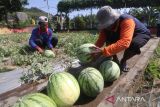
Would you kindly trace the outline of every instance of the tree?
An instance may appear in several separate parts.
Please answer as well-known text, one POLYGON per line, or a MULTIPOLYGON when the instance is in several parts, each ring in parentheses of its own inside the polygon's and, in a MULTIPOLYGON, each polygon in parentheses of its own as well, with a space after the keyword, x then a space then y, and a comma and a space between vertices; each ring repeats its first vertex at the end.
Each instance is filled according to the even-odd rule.
POLYGON ((160 11, 160 7, 146 7, 144 8, 136 8, 130 9, 129 14, 130 14, 141 20, 142 17, 146 19, 145 20, 147 21, 148 26, 155 26, 156 24, 157 13, 159 13, 160 11))
POLYGON ((94 13, 93 15, 89 15, 83 16, 84 15, 74 17, 74 18, 70 20, 70 27, 71 29, 82 30, 87 29, 91 29, 90 23, 91 23, 90 17, 91 19, 92 17, 92 21, 93 27, 92 29, 96 29, 97 27, 97 23, 96 16, 94 13))
POLYGON ((96 15, 94 14, 92 15, 90 15, 84 16, 84 20, 86 23, 86 28, 89 29, 95 29, 97 27, 97 23, 98 23, 96 19, 96 15), (92 24, 92 25, 91 26, 91 24, 92 24))
POLYGON ((16 12, 17 11, 22 10, 23 6, 23 5, 27 5, 28 4, 27 0, 1 0, 0 3, 0 13, 1 19, 5 19, 7 23, 7 19, 8 13, 16 12))
MULTIPOLYGON (((58 12, 66 12, 64 13, 68 14, 73 11, 83 10, 87 9, 91 9, 91 16, 92 14, 92 8, 99 8, 106 5, 109 5, 114 8, 122 8, 126 7, 124 8, 139 7, 155 6, 160 6, 159 4, 159 0, 61 0, 58 4, 57 6, 58 12)), ((90 25, 92 29, 92 21, 90 18, 91 22, 90 25)))
POLYGON ((75 20, 75 25, 76 29, 80 30, 84 29, 86 24, 85 23, 83 16, 79 17, 80 16, 76 17, 75 16, 74 22, 75 20))
POLYGON ((159 0, 62 0, 58 3, 57 8, 59 12, 66 12, 68 13, 75 10, 81 10, 93 8, 99 8, 105 5, 109 5, 113 7, 114 8, 121 8, 128 7, 126 8, 136 7, 140 7, 155 6, 159 6, 159 0))

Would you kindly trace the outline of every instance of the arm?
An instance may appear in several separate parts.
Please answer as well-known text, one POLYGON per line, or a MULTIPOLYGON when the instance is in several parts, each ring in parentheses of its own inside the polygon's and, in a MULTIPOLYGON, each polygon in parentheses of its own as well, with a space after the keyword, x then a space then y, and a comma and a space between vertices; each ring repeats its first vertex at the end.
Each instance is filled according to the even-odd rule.
POLYGON ((120 34, 120 41, 119 39, 116 43, 109 45, 110 46, 104 48, 103 51, 103 55, 108 56, 114 55, 123 50, 128 48, 129 47, 132 40, 132 38, 134 33, 135 25, 135 21, 134 23, 133 19, 127 19, 123 21, 120 23, 120 29, 121 27, 120 34))
POLYGON ((35 42, 36 36, 36 32, 37 31, 33 30, 31 36, 29 40, 29 44, 32 48, 36 48, 37 46, 35 42))
POLYGON ((33 30, 31 36, 29 40, 29 44, 32 48, 36 49, 41 53, 43 53, 43 51, 35 42, 36 36, 36 32, 37 34, 36 30, 33 30))
POLYGON ((99 37, 96 42, 95 45, 98 47, 102 47, 104 44, 106 40, 106 36, 103 30, 101 31, 100 32, 99 37))

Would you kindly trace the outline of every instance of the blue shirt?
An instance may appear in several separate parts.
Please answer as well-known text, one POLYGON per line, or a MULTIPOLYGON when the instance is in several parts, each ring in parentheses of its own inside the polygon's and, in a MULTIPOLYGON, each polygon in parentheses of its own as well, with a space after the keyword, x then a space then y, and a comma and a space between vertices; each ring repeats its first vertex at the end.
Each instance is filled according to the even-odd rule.
POLYGON ((39 28, 38 27, 34 29, 33 30, 31 36, 29 40, 29 44, 30 44, 32 48, 36 48, 37 46, 38 45, 34 42, 37 40, 42 40, 43 43, 46 43, 49 48, 53 48, 53 46, 51 42, 52 38, 52 30, 50 28, 46 29, 46 32, 41 32, 39 28))

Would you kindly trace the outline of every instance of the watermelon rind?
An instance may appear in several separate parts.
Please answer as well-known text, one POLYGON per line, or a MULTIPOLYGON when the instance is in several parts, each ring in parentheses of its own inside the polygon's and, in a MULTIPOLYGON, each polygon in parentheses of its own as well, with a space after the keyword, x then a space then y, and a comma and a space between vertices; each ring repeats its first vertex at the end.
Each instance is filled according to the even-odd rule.
POLYGON ((41 93, 31 93, 33 94, 29 94, 24 96, 17 101, 13 106, 14 107, 57 107, 56 103, 50 98, 48 96, 41 93))
POLYGON ((112 82, 117 79, 119 78, 120 74, 120 69, 117 63, 113 62, 115 61, 107 60, 109 61, 105 61, 101 64, 99 69, 102 74, 103 77, 105 82, 112 82))
POLYGON ((90 43, 85 43, 87 44, 84 44, 78 47, 77 50, 77 54, 76 52, 77 56, 77 57, 81 63, 90 63, 93 59, 91 55, 90 54, 93 50, 89 48, 92 47, 97 47, 95 45, 90 43))
POLYGON ((58 106, 62 107, 71 106, 76 102, 79 97, 80 93, 80 88, 78 82, 74 76, 69 73, 65 72, 57 72, 59 73, 54 73, 50 75, 47 87, 47 92, 49 97, 53 99, 58 106))
POLYGON ((55 57, 55 53, 51 50, 45 50, 44 53, 45 56, 48 57, 55 57))
POLYGON ((100 72, 96 69, 92 67, 90 67, 83 69, 80 73, 78 79, 79 84, 84 94, 85 94, 90 97, 94 97, 98 95, 99 93, 103 91, 104 84, 104 80, 100 72))

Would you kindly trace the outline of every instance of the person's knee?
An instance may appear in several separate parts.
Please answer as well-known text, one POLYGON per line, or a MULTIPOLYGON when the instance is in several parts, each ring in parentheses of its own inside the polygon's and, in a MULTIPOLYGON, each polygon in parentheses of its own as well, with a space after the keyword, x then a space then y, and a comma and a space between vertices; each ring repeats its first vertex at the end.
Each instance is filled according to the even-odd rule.
POLYGON ((145 45, 146 45, 149 40, 149 38, 145 38, 147 39, 142 39, 136 40, 131 43, 130 48, 132 48, 132 50, 137 50, 138 48, 138 50, 144 46, 145 45))
POLYGON ((57 37, 53 37, 52 40, 53 42, 58 43, 58 38, 57 37))
POLYGON ((54 48, 58 43, 58 38, 57 37, 53 37, 52 40, 52 44, 54 48))
POLYGON ((141 48, 142 47, 150 40, 151 36, 149 35, 143 34, 139 34, 141 35, 138 35, 134 38, 133 39, 131 43, 131 46, 135 48, 136 49, 137 48, 141 48))

